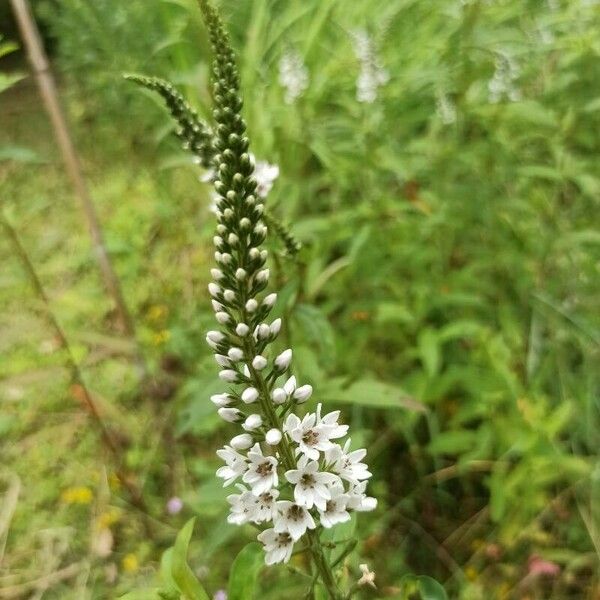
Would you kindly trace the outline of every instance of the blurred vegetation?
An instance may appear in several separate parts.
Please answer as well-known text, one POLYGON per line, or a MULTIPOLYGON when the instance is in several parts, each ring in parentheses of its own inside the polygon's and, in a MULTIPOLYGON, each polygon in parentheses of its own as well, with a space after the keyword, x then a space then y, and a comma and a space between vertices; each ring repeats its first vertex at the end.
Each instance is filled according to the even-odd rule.
MULTIPOLYGON (((278 164, 282 173, 269 196, 270 208, 304 244, 297 262, 286 257, 278 240, 270 240, 278 259, 273 264, 302 377, 315 386, 315 399, 343 409, 358 442, 368 448, 379 510, 358 520, 363 542, 351 563, 366 562, 377 572, 378 590, 363 597, 398 597, 405 573, 427 574, 443 582, 451 599, 598 599, 600 595, 600 390, 599 234, 600 4, 590 0, 402 0, 346 2, 339 0, 222 0, 221 5, 240 56, 246 115, 256 157, 278 164), (352 46, 358 30, 367 30, 388 78, 373 103, 357 102, 356 82, 361 67, 352 46), (279 60, 288 51, 297 51, 306 65, 310 84, 296 102, 288 105, 279 79, 279 60)), ((128 591, 157 585, 160 557, 189 517, 199 516, 189 553, 189 562, 211 590, 225 589, 232 558, 254 534, 225 524, 226 494, 214 476, 214 450, 231 432, 215 415, 208 395, 220 390, 215 365, 202 337, 213 321, 206 291, 213 225, 207 187, 196 180, 201 173, 171 135, 173 126, 159 101, 120 78, 123 72, 150 73, 170 78, 204 116, 208 116, 208 44, 194 0, 40 0, 33 5, 48 40, 108 245, 138 327, 138 338, 153 375, 151 384, 140 385, 127 341, 120 335, 32 78, 16 81, 27 64, 3 57, 0 101, 0 175, 2 211, 21 237, 102 414, 116 433, 128 467, 148 506, 150 521, 130 504, 66 370, 65 351, 55 339, 8 238, 0 236, 0 435, 2 502, 0 509, 0 598, 116 598, 128 591), (170 515, 166 505, 173 496, 183 499, 183 511, 170 515)), ((303 580, 281 568, 263 571, 259 598, 299 597, 303 580)))

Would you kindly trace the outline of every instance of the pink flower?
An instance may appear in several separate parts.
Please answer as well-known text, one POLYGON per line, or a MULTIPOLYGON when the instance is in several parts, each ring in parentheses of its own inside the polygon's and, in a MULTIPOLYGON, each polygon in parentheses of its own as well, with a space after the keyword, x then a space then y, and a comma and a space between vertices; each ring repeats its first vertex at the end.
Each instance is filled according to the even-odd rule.
POLYGON ((173 515, 177 514, 182 510, 183 506, 183 502, 180 498, 175 496, 169 499, 166 505, 166 509, 169 514, 173 515))
POLYGON ((554 562, 546 560, 535 554, 534 554, 529 557, 528 564, 528 574, 532 576, 557 576, 560 572, 560 566, 554 562))

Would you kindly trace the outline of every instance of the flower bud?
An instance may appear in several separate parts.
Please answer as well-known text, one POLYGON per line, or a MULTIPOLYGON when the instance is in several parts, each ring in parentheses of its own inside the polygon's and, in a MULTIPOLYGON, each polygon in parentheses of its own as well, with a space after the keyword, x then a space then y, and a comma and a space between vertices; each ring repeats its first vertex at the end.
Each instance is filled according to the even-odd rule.
POLYGON ((211 302, 213 309, 216 312, 221 311, 225 308, 224 307, 221 303, 216 301, 217 300, 212 299, 211 302))
POLYGON ((262 304, 267 307, 272 307, 275 303, 277 299, 277 293, 271 293, 264 298, 262 304))
POLYGON ((230 264, 233 258, 231 254, 229 253, 222 253, 221 258, 221 262, 226 265, 230 264))
POLYGON ((223 311, 218 311, 215 315, 217 321, 221 324, 225 324, 229 322, 230 318, 229 314, 223 311))
POLYGON ((206 336, 206 341, 209 346, 213 349, 217 349, 218 345, 225 339, 225 335, 218 331, 209 331, 206 336))
POLYGON ((218 407, 224 407, 229 405, 233 400, 233 399, 229 394, 225 393, 215 394, 210 397, 210 400, 218 407))
POLYGON ((245 305, 246 310, 251 313, 255 312, 258 307, 258 302, 254 299, 252 298, 247 301, 245 305))
POLYGON ((244 323, 239 323, 236 327, 236 334, 241 337, 245 337, 249 332, 249 326, 244 323))
POLYGON ((226 289, 223 294, 224 299, 228 302, 233 302, 236 298, 234 290, 226 289))
POLYGON ((272 399, 275 404, 279 405, 285 403, 287 399, 287 395, 284 389, 280 388, 275 388, 272 392, 272 399))
POLYGON ((267 359, 261 355, 256 355, 253 360, 252 363, 253 368, 257 370, 261 370, 265 368, 267 365, 267 359))
POLYGON ((219 354, 215 354, 215 359, 218 365, 222 367, 227 367, 231 366, 231 362, 229 358, 226 356, 219 354))
POLYGON ((291 362, 292 358, 292 349, 286 349, 280 354, 276 357, 274 363, 276 368, 280 371, 285 371, 289 366, 291 362))
POLYGON ((219 416, 225 420, 225 421, 233 423, 241 420, 243 416, 241 412, 236 408, 219 408, 218 412, 219 416))
POLYGON ((214 236, 213 238, 213 242, 216 247, 220 249, 223 244, 223 239, 219 236, 214 236))
POLYGON ((256 281, 261 283, 266 282, 268 281, 270 273, 270 271, 268 268, 260 271, 256 274, 256 281))
POLYGON ((216 280, 219 280, 223 278, 224 276, 223 272, 219 269, 216 268, 212 268, 210 272, 211 272, 212 277, 216 280))
POLYGON ((249 387, 242 392, 241 398, 244 403, 248 404, 256 402, 259 396, 259 393, 257 389, 253 387, 249 387))
POLYGON ((239 348, 235 347, 233 347, 228 350, 228 356, 232 361, 237 362, 243 359, 244 355, 243 351, 239 348))
POLYGON ((265 339, 270 335, 270 331, 269 326, 264 323, 262 323, 257 327, 256 331, 256 335, 258 339, 265 339))
POLYGON ((250 414, 246 419, 242 425, 242 428, 247 431, 252 431, 257 429, 262 426, 262 417, 258 414, 250 414))
POLYGON ((249 448, 253 445, 254 441, 251 435, 247 433, 243 433, 245 434, 240 434, 234 437, 230 442, 231 447, 237 450, 245 450, 249 448))
POLYGON ((241 267, 237 269, 235 273, 235 276, 238 281, 242 281, 246 278, 247 274, 247 272, 241 267))
POLYGON ((217 284, 213 282, 212 282, 208 284, 208 290, 211 296, 216 297, 220 294, 221 290, 221 287, 217 284))
POLYGON ((288 396, 291 396, 296 388, 297 383, 296 380, 295 376, 291 376, 285 383, 283 387, 285 391, 288 396))
POLYGON ((302 403, 307 401, 311 397, 313 389, 311 385, 306 384, 296 389, 293 396, 297 403, 302 403))
POLYGON ((270 327, 270 332, 271 336, 276 336, 279 332, 281 328, 282 322, 280 318, 274 320, 270 327))
POLYGON ((282 434, 280 430, 274 428, 268 431, 265 437, 265 439, 268 444, 273 446, 279 444, 282 438, 282 434))
POLYGON ((228 243, 232 246, 236 246, 239 241, 239 239, 237 235, 233 233, 230 233, 228 237, 228 243))
POLYGON ((233 370, 229 369, 224 369, 219 372, 220 379, 226 382, 231 383, 237 383, 239 380, 239 376, 237 372, 233 370))

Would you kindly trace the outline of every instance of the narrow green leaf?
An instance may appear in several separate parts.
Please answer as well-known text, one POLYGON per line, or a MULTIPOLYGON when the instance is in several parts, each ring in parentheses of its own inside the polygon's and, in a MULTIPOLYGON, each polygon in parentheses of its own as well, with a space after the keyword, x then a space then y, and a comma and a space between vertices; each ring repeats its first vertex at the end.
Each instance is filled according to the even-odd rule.
POLYGON ((191 518, 178 534, 175 543, 172 556, 172 577, 179 590, 184 596, 186 600, 209 600, 209 596, 204 589, 192 571, 187 562, 187 556, 189 543, 192 535, 195 522, 195 518, 191 518))
POLYGON ((419 588, 421 594, 422 600, 448 600, 447 594, 442 586, 433 578, 426 576, 418 576, 419 588))
POLYGON ((257 580, 260 571, 264 564, 264 554, 260 544, 253 542, 246 545, 237 555, 231 567, 229 576, 228 595, 228 600, 251 600, 255 595, 257 580))

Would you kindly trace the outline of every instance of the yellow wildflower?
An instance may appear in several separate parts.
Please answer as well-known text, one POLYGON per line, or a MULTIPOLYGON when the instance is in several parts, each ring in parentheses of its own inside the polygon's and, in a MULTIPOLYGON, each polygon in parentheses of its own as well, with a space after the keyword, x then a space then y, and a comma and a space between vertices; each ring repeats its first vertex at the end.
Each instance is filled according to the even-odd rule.
POLYGON ((92 501, 93 497, 93 493, 88 487, 82 486, 76 487, 70 487, 64 490, 61 495, 61 500, 68 504, 88 504, 92 501))
POLYGON ((137 558, 134 553, 129 553, 123 557, 122 562, 122 566, 123 570, 127 573, 135 573, 139 567, 139 563, 137 558))

